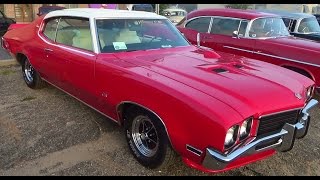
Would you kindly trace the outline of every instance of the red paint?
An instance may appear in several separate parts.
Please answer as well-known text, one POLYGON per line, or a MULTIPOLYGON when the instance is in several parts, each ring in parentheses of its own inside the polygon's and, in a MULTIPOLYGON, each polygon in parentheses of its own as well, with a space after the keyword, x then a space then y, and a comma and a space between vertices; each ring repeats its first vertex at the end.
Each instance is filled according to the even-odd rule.
MULTIPOLYGON (((304 106, 305 96, 300 100, 294 96, 295 91, 305 95, 305 89, 314 83, 310 79, 288 70, 271 64, 225 53, 217 53, 191 46, 143 51, 98 54, 66 46, 57 44, 43 37, 38 35, 38 25, 41 29, 42 16, 29 25, 12 30, 5 34, 4 38, 10 45, 9 51, 15 56, 19 53, 26 55, 35 69, 40 73, 43 78, 98 110, 121 124, 122 119, 118 119, 117 107, 121 102, 130 101, 145 106, 159 115, 165 124, 173 147, 184 159, 188 159, 187 164, 200 169, 204 154, 199 157, 185 149, 187 143, 204 152, 207 147, 211 147, 219 151, 223 151, 226 132, 233 125, 240 124, 250 116, 254 117, 254 127, 257 127, 257 118, 262 115, 304 106), (224 68, 230 72, 218 74, 212 70, 216 68, 224 68), (50 48, 54 52, 45 52, 44 48, 50 48), (234 65, 242 65, 241 69, 234 67, 234 65)), ((230 167, 237 167, 253 161, 267 157, 271 154, 267 152, 242 158, 232 163, 230 167)), ((255 136, 255 128, 250 135, 255 136)))
MULTIPOLYGON (((215 50, 248 57, 258 60, 264 61, 278 65, 283 66, 295 67, 308 72, 316 83, 316 87, 320 87, 320 71, 318 66, 320 66, 320 44, 314 41, 292 37, 285 37, 261 40, 263 39, 235 38, 231 36, 206 33, 200 33, 201 37, 201 45, 204 46, 209 47, 215 50), (244 50, 267 54, 279 57, 272 57, 259 54, 232 49, 224 47, 222 46, 231 46, 235 48, 239 48, 244 50), (279 58, 280 57, 287 58, 295 60, 300 62, 289 61, 279 58), (316 65, 316 66, 309 65, 303 63, 310 63, 316 65)), ((197 10, 192 12, 187 15, 187 19, 190 19, 201 16, 214 16, 231 17, 251 20, 257 18, 276 16, 266 13, 248 10, 230 9, 203 9, 201 10, 197 10)), ((192 44, 196 44, 196 37, 197 31, 182 27, 177 28, 183 33, 192 44)))

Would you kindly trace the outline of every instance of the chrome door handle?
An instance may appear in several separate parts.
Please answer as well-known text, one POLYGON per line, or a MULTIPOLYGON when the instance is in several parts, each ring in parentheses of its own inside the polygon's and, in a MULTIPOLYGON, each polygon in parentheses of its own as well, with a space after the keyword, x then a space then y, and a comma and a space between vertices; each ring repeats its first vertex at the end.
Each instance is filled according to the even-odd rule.
POLYGON ((53 52, 53 50, 48 48, 45 48, 44 51, 47 52, 53 52))

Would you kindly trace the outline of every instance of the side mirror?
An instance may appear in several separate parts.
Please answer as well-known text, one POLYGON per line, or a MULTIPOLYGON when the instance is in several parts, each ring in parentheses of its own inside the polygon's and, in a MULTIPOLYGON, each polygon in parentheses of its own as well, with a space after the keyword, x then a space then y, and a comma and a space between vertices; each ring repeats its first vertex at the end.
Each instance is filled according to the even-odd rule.
POLYGON ((198 31, 196 39, 197 41, 197 46, 200 47, 200 33, 198 31))
POLYGON ((237 38, 239 37, 238 31, 233 31, 232 36, 232 37, 237 38))

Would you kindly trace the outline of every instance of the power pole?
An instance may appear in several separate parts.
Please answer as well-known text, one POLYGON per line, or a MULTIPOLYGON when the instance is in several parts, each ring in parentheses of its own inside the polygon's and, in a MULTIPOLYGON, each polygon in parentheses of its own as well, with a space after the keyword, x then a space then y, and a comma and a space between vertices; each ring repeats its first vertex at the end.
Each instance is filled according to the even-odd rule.
POLYGON ((155 4, 156 13, 159 14, 160 14, 160 4, 155 4))

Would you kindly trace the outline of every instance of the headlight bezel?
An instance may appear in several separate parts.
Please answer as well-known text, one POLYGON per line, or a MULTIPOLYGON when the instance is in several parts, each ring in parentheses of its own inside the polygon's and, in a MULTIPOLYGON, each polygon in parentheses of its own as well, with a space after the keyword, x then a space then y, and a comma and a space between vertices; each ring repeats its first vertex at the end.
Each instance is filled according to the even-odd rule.
POLYGON ((249 138, 252 133, 252 128, 254 123, 254 119, 253 116, 249 116, 251 117, 245 119, 239 123, 235 124, 229 128, 226 132, 224 142, 224 150, 227 151, 231 149, 233 147, 249 138), (240 137, 240 129, 245 123, 247 124, 246 127, 246 133, 240 137), (229 134, 232 129, 233 131, 232 136, 230 136, 229 134), (232 140, 231 138, 232 137, 232 140))
POLYGON ((314 94, 315 86, 313 85, 311 86, 309 86, 306 90, 306 99, 308 102, 311 98, 312 100, 312 98, 314 94))
POLYGON ((248 137, 249 137, 252 127, 253 121, 253 117, 252 117, 245 119, 241 124, 239 131, 239 140, 241 141, 247 138, 248 137), (242 136, 241 132, 242 134, 242 129, 245 128, 245 132, 242 136), (243 125, 246 124, 246 125, 244 128, 243 125))
POLYGON ((228 129, 225 136, 224 147, 226 149, 228 149, 232 147, 237 142, 239 131, 239 125, 234 125, 228 129), (231 143, 230 144, 226 144, 227 140, 227 138, 230 138, 229 131, 231 131, 232 129, 232 132, 231 141, 229 140, 231 143))

